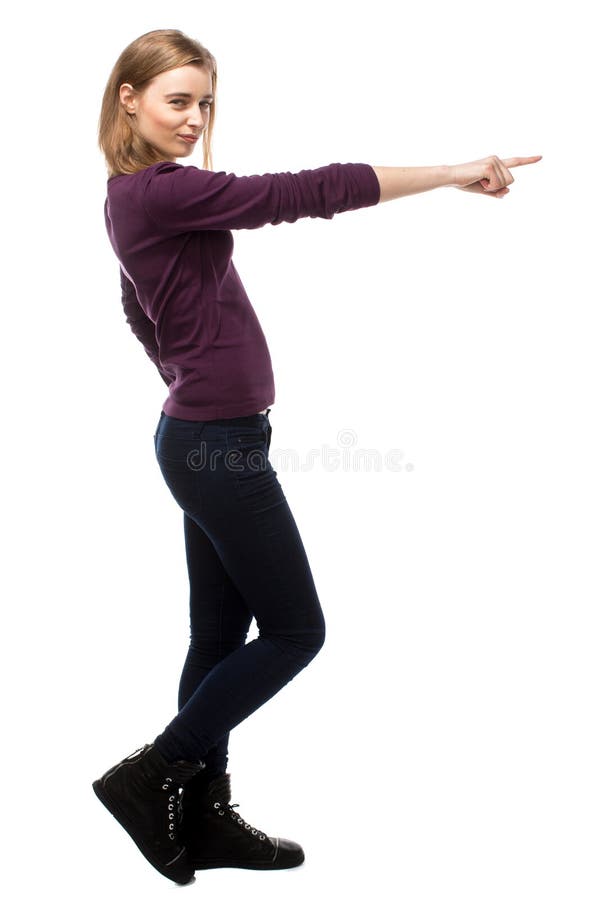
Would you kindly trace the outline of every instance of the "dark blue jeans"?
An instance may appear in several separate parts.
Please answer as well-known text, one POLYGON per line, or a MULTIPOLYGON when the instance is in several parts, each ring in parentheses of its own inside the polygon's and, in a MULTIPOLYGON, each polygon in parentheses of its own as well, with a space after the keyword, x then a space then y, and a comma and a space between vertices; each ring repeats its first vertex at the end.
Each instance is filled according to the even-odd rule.
POLYGON ((180 419, 161 413, 154 438, 156 458, 167 486, 182 511, 190 592, 190 643, 179 684, 178 713, 154 742, 167 761, 200 759, 206 763, 206 775, 226 772, 229 731, 275 694, 315 657, 325 640, 325 621, 303 543, 280 483, 268 458, 272 429, 267 413, 201 422, 180 419), (245 643, 253 616, 260 636, 245 643))

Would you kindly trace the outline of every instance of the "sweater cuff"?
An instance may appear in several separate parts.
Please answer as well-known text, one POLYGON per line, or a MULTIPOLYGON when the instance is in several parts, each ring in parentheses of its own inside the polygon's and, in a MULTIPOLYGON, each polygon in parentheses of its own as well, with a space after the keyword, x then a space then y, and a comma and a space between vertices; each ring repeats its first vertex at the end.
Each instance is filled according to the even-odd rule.
POLYGON ((379 180, 371 164, 357 163, 356 166, 359 177, 359 183, 365 207, 377 205, 380 202, 381 192, 379 180))

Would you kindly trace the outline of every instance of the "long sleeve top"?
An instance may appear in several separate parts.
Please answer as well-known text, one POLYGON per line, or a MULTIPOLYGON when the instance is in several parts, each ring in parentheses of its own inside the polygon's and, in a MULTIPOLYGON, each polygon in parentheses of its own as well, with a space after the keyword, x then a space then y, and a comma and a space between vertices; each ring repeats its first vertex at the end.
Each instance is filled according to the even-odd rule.
POLYGON ((167 414, 181 419, 201 421, 250 415, 274 404, 275 397, 274 377, 267 341, 232 259, 234 229, 254 229, 269 224, 292 223, 301 217, 332 218, 335 214, 377 204, 380 199, 379 181, 372 167, 364 163, 334 163, 312 170, 245 176, 213 171, 163 160, 133 174, 109 177, 104 212, 109 239, 120 264, 121 299, 127 322, 170 389, 161 409, 167 414))

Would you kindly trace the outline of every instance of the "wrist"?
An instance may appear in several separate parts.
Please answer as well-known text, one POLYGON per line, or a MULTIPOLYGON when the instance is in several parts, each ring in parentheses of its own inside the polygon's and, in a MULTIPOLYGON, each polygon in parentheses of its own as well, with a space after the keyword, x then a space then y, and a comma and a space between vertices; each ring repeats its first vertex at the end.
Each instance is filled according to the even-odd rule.
POLYGON ((454 166, 447 165, 443 165, 438 167, 440 171, 440 186, 454 186, 455 182, 455 177, 454 166))

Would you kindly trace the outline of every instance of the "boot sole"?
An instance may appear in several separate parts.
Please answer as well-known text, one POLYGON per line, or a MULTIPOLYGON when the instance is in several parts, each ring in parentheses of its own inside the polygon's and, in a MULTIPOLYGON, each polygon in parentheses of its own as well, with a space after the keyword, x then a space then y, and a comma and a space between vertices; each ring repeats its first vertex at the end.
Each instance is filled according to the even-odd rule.
POLYGON ((188 857, 195 870, 225 867, 230 867, 260 870, 278 870, 296 867, 302 864, 305 858, 304 855, 300 859, 292 860, 274 865, 272 860, 245 860, 243 859, 235 860, 224 858, 219 858, 198 860, 188 857))
MULTIPOLYGON (((135 829, 135 826, 107 792, 102 784, 102 778, 93 782, 92 786, 97 797, 129 835, 145 858, 156 870, 169 879, 181 885, 186 885, 195 879, 192 871, 191 877, 177 876, 162 863, 156 860, 151 851, 144 842, 133 833, 131 829, 135 829)), ((171 862, 176 862, 180 855, 186 851, 184 847, 180 854, 171 862)))

